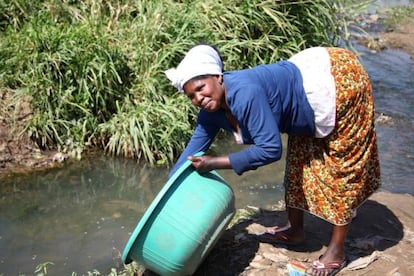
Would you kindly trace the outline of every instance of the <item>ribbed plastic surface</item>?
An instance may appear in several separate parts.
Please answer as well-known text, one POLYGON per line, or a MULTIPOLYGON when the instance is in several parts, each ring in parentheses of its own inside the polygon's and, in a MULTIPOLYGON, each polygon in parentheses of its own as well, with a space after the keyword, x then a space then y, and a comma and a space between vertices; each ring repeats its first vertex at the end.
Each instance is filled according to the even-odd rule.
POLYGON ((141 219, 125 247, 122 258, 125 263, 133 261, 140 263, 149 269, 161 275, 192 275, 212 248, 229 223, 235 212, 234 201, 234 194, 230 186, 214 171, 201 175, 193 169, 189 160, 173 175, 154 200, 141 219))

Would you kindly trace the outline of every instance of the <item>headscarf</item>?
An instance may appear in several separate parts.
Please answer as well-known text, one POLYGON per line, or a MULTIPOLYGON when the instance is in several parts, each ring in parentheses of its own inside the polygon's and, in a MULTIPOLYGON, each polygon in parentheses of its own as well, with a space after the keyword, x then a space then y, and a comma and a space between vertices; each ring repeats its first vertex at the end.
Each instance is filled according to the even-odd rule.
POLYGON ((183 59, 180 63, 176 68, 172 68, 165 71, 167 78, 171 81, 172 85, 178 89, 178 91, 183 92, 183 87, 186 82, 195 77, 205 75, 222 75, 223 68, 222 63, 220 56, 216 50, 212 47, 207 45, 199 45, 192 48, 188 51, 183 59))

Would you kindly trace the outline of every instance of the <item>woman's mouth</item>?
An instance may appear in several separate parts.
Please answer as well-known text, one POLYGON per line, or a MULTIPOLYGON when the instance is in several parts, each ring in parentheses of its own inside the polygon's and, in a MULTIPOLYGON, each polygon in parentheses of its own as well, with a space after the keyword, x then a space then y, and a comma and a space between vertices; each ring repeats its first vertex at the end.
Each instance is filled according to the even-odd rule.
POLYGON ((203 101, 202 108, 205 109, 209 109, 213 103, 211 100, 206 100, 205 103, 203 101))

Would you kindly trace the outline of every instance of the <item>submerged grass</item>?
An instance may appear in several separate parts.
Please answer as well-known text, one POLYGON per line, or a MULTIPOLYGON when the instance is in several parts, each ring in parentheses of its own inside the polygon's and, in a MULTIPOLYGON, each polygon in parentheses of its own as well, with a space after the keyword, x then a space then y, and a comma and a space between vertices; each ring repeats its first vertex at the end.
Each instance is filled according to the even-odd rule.
POLYGON ((103 147, 110 154, 132 157, 154 164, 165 164, 171 162, 184 147, 194 124, 196 111, 185 97, 177 94, 164 76, 163 71, 176 65, 189 47, 200 42, 214 43, 220 49, 227 70, 249 67, 262 63, 275 62, 309 46, 336 45, 349 38, 349 23, 354 15, 373 1, 309 0, 288 1, 284 0, 197 0, 193 1, 149 0, 134 1, 120 0, 96 1, 48 0, 27 2, 22 0, 5 0, 0 5, 0 88, 30 100, 32 115, 27 121, 23 131, 44 148, 56 148, 79 158, 89 146, 103 147))

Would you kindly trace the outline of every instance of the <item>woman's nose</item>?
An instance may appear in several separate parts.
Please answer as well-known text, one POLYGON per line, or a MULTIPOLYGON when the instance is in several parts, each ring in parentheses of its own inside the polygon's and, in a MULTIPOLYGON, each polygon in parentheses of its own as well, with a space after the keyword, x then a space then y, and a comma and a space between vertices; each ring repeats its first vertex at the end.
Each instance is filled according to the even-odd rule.
POLYGON ((192 100, 193 104, 199 107, 200 107, 203 99, 203 96, 199 95, 201 94, 196 94, 193 98, 192 100))

